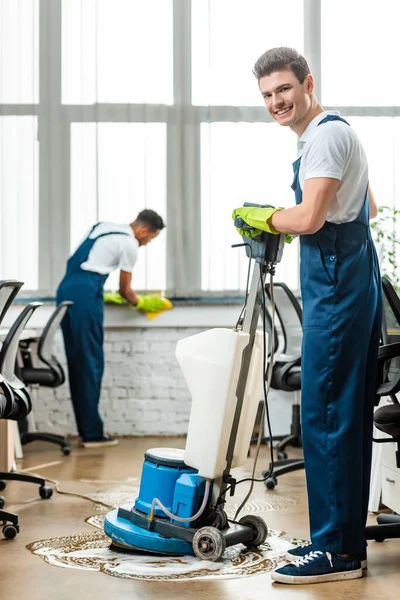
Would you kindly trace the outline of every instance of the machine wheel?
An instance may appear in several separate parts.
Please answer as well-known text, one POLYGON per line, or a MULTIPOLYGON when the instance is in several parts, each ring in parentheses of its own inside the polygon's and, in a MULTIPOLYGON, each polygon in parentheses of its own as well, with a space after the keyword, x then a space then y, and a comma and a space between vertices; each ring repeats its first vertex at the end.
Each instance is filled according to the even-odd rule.
POLYGON ((211 525, 221 531, 225 529, 228 525, 228 518, 226 513, 223 509, 222 507, 218 507, 216 511, 212 522, 211 525))
POLYGON ((70 455, 71 451, 70 447, 65 447, 61 449, 63 455, 66 456, 70 455))
POLYGON ((286 452, 284 451, 278 451, 277 456, 278 460, 283 460, 288 458, 288 456, 286 452))
POLYGON ((4 506, 5 502, 5 498, 2 496, 0 496, 0 508, 1 510, 4 506))
POLYGON ((6 482, 4 480, 0 480, 0 491, 3 491, 6 487, 6 482))
POLYGON ((51 487, 47 486, 41 486, 39 489, 39 493, 41 498, 44 499, 48 499, 52 496, 53 492, 53 490, 51 487))
POLYGON ((264 482, 267 489, 271 490, 274 489, 277 484, 277 479, 273 476, 271 476, 264 482))
POLYGON ((3 535, 6 539, 14 539, 16 536, 18 532, 17 528, 13 525, 11 524, 7 524, 3 527, 2 531, 3 535))
POLYGON ((250 549, 256 548, 266 541, 268 534, 268 529, 267 525, 264 520, 260 517, 256 515, 244 515, 239 521, 240 524, 250 527, 254 532, 254 537, 251 541, 245 542, 245 546, 250 549))
POLYGON ((223 534, 216 527, 201 527, 195 534, 193 538, 192 545, 195 555, 202 560, 217 561, 222 557, 226 548, 226 543, 223 534))

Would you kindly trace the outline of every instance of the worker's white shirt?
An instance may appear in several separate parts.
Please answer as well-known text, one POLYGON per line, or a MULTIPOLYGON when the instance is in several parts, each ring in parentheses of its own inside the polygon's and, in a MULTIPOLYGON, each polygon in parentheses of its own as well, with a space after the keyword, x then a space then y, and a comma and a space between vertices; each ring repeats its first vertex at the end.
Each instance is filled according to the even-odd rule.
POLYGON ((112 234, 101 237, 94 244, 90 252, 87 260, 80 265, 82 269, 95 272, 102 274, 108 274, 116 269, 120 269, 131 273, 137 260, 139 243, 136 239, 130 226, 106 222, 102 222, 95 228, 91 234, 87 233, 86 237, 95 238, 104 233, 120 231, 129 235, 112 234))
POLYGON ((311 121, 298 141, 299 154, 302 158, 300 166, 299 177, 300 186, 303 191, 305 180, 313 178, 326 177, 340 180, 339 188, 330 205, 326 220, 335 223, 353 222, 360 214, 365 198, 368 182, 368 167, 366 157, 361 143, 352 127, 340 121, 332 121, 317 125, 329 114, 339 115, 337 111, 325 112, 320 114, 311 121))

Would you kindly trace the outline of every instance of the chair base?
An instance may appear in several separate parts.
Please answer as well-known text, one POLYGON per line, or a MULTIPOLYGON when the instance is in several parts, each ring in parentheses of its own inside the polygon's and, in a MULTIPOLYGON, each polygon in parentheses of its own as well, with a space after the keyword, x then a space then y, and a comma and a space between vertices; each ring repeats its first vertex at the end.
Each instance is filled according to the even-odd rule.
MULTIPOLYGON (((282 475, 291 472, 304 469, 304 459, 284 459, 278 461, 274 463, 274 469, 268 478, 264 482, 267 489, 271 490, 275 488, 277 484, 277 478, 282 475)), ((272 466, 270 465, 269 469, 262 472, 262 476, 265 478, 272 466)))
POLYGON ((0 491, 4 490, 6 486, 6 481, 17 481, 31 483, 39 485, 39 494, 41 498, 46 499, 50 498, 53 494, 53 490, 50 486, 46 486, 46 482, 45 479, 35 476, 22 473, 6 472, 0 472, 0 491))
POLYGON ((16 536, 19 531, 18 515, 6 511, 0 510, 0 521, 2 524, 2 530, 3 536, 7 539, 12 539, 16 536))
POLYGON ((367 526, 365 529, 365 539, 370 540, 374 540, 378 542, 382 542, 386 539, 393 539, 400 538, 400 515, 390 514, 380 514, 377 518, 377 525, 367 526))
POLYGON ((63 436, 56 435, 48 433, 38 432, 29 432, 25 431, 25 432, 20 433, 21 444, 25 445, 33 441, 43 441, 53 443, 60 446, 62 453, 66 456, 70 454, 71 450, 70 444, 67 442, 63 436))

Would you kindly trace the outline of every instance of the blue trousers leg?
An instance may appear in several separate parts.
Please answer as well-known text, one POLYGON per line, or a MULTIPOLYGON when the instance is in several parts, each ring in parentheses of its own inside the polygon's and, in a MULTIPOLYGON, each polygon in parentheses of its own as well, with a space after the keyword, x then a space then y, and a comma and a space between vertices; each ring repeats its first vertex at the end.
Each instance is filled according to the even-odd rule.
POLYGON ((102 376, 104 369, 103 336, 103 317, 102 308, 92 305, 87 307, 76 304, 71 307, 62 323, 62 327, 67 359, 71 397, 79 435, 85 440, 96 438, 103 436, 103 424, 98 408, 100 397, 102 376))

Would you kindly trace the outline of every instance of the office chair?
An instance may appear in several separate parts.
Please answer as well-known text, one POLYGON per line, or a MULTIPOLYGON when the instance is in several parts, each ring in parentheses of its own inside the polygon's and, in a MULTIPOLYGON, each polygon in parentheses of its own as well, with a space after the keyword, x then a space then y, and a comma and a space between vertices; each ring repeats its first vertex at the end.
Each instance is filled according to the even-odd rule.
MULTIPOLYGON (((302 443, 301 434, 300 411, 301 367, 302 321, 302 311, 298 301, 286 284, 278 282, 274 284, 275 311, 283 339, 282 345, 278 342, 277 326, 272 337, 272 324, 270 312, 266 313, 268 336, 275 348, 275 352, 271 383, 271 388, 295 393, 296 400, 292 407, 292 420, 290 432, 285 435, 272 437, 272 442, 278 441, 276 447, 278 460, 274 464, 274 470, 266 480, 265 484, 268 489, 273 489, 277 484, 277 478, 286 473, 296 471, 304 468, 304 459, 288 459, 285 450, 286 446, 290 445, 301 448, 302 443)), ((268 283, 265 290, 271 301, 271 291, 268 283)), ((270 438, 265 437, 262 442, 270 443, 270 438)), ((267 470, 263 470, 263 476, 267 475, 267 470)))
MULTIPOLYGON (((15 372, 15 368, 20 337, 23 330, 34 311, 43 304, 39 302, 34 302, 27 305, 14 322, 3 342, 0 352, 0 388, 5 399, 2 403, 5 407, 2 412, 9 415, 15 420, 26 417, 31 410, 32 406, 30 396, 25 385, 18 377, 15 372), (21 407, 18 411, 15 405, 21 407)), ((45 485, 45 480, 39 477, 24 474, 9 472, 0 472, 0 491, 5 489, 7 480, 19 481, 33 483, 39 485, 39 493, 42 499, 46 499, 51 497, 53 491, 51 487, 45 485)), ((9 538, 14 537, 18 532, 14 521, 10 518, 12 524, 3 534, 9 538)), ((0 521, 7 520, 7 513, 4 519, 0 511, 0 521)), ((1 506, 5 505, 2 497, 1 506)))
MULTIPOLYGON (((22 364, 19 370, 21 377, 25 384, 34 387, 38 387, 42 386, 55 388, 61 385, 65 382, 65 375, 62 367, 56 358, 53 353, 54 338, 61 322, 69 308, 74 303, 70 301, 64 301, 57 306, 45 326, 39 341, 33 339, 21 340, 19 344, 21 360, 22 364), (36 353, 33 351, 37 343, 37 349, 36 353), (34 365, 34 358, 35 358, 38 365, 34 365)), ((28 431, 28 419, 19 422, 19 426, 21 443, 23 445, 36 440, 45 441, 59 445, 64 455, 69 455, 71 450, 70 445, 63 436, 48 433, 33 431, 28 431)), ((31 423, 33 423, 33 418, 31 413, 31 423)))
MULTIPOLYGON (((393 334, 393 330, 400 328, 400 300, 392 284, 387 278, 383 277, 382 282, 384 297, 384 313, 387 329, 385 337, 390 342, 380 348, 378 362, 378 378, 379 384, 376 395, 376 406, 382 397, 390 397, 392 403, 377 409, 374 415, 374 423, 376 428, 391 437, 374 439, 374 443, 397 443, 395 454, 395 463, 399 472, 395 471, 391 474, 386 476, 383 485, 394 486, 390 489, 398 492, 400 488, 400 405, 396 395, 400 390, 400 342, 391 343, 393 339, 398 339, 398 334, 393 334)), ((400 538, 400 515, 394 514, 380 514, 377 518, 377 525, 368 526, 365 530, 365 539, 374 540, 381 542, 388 538, 400 538)))
POLYGON ((16 280, 0 280, 0 326, 4 318, 4 317, 18 292, 23 285, 23 282, 16 280))

